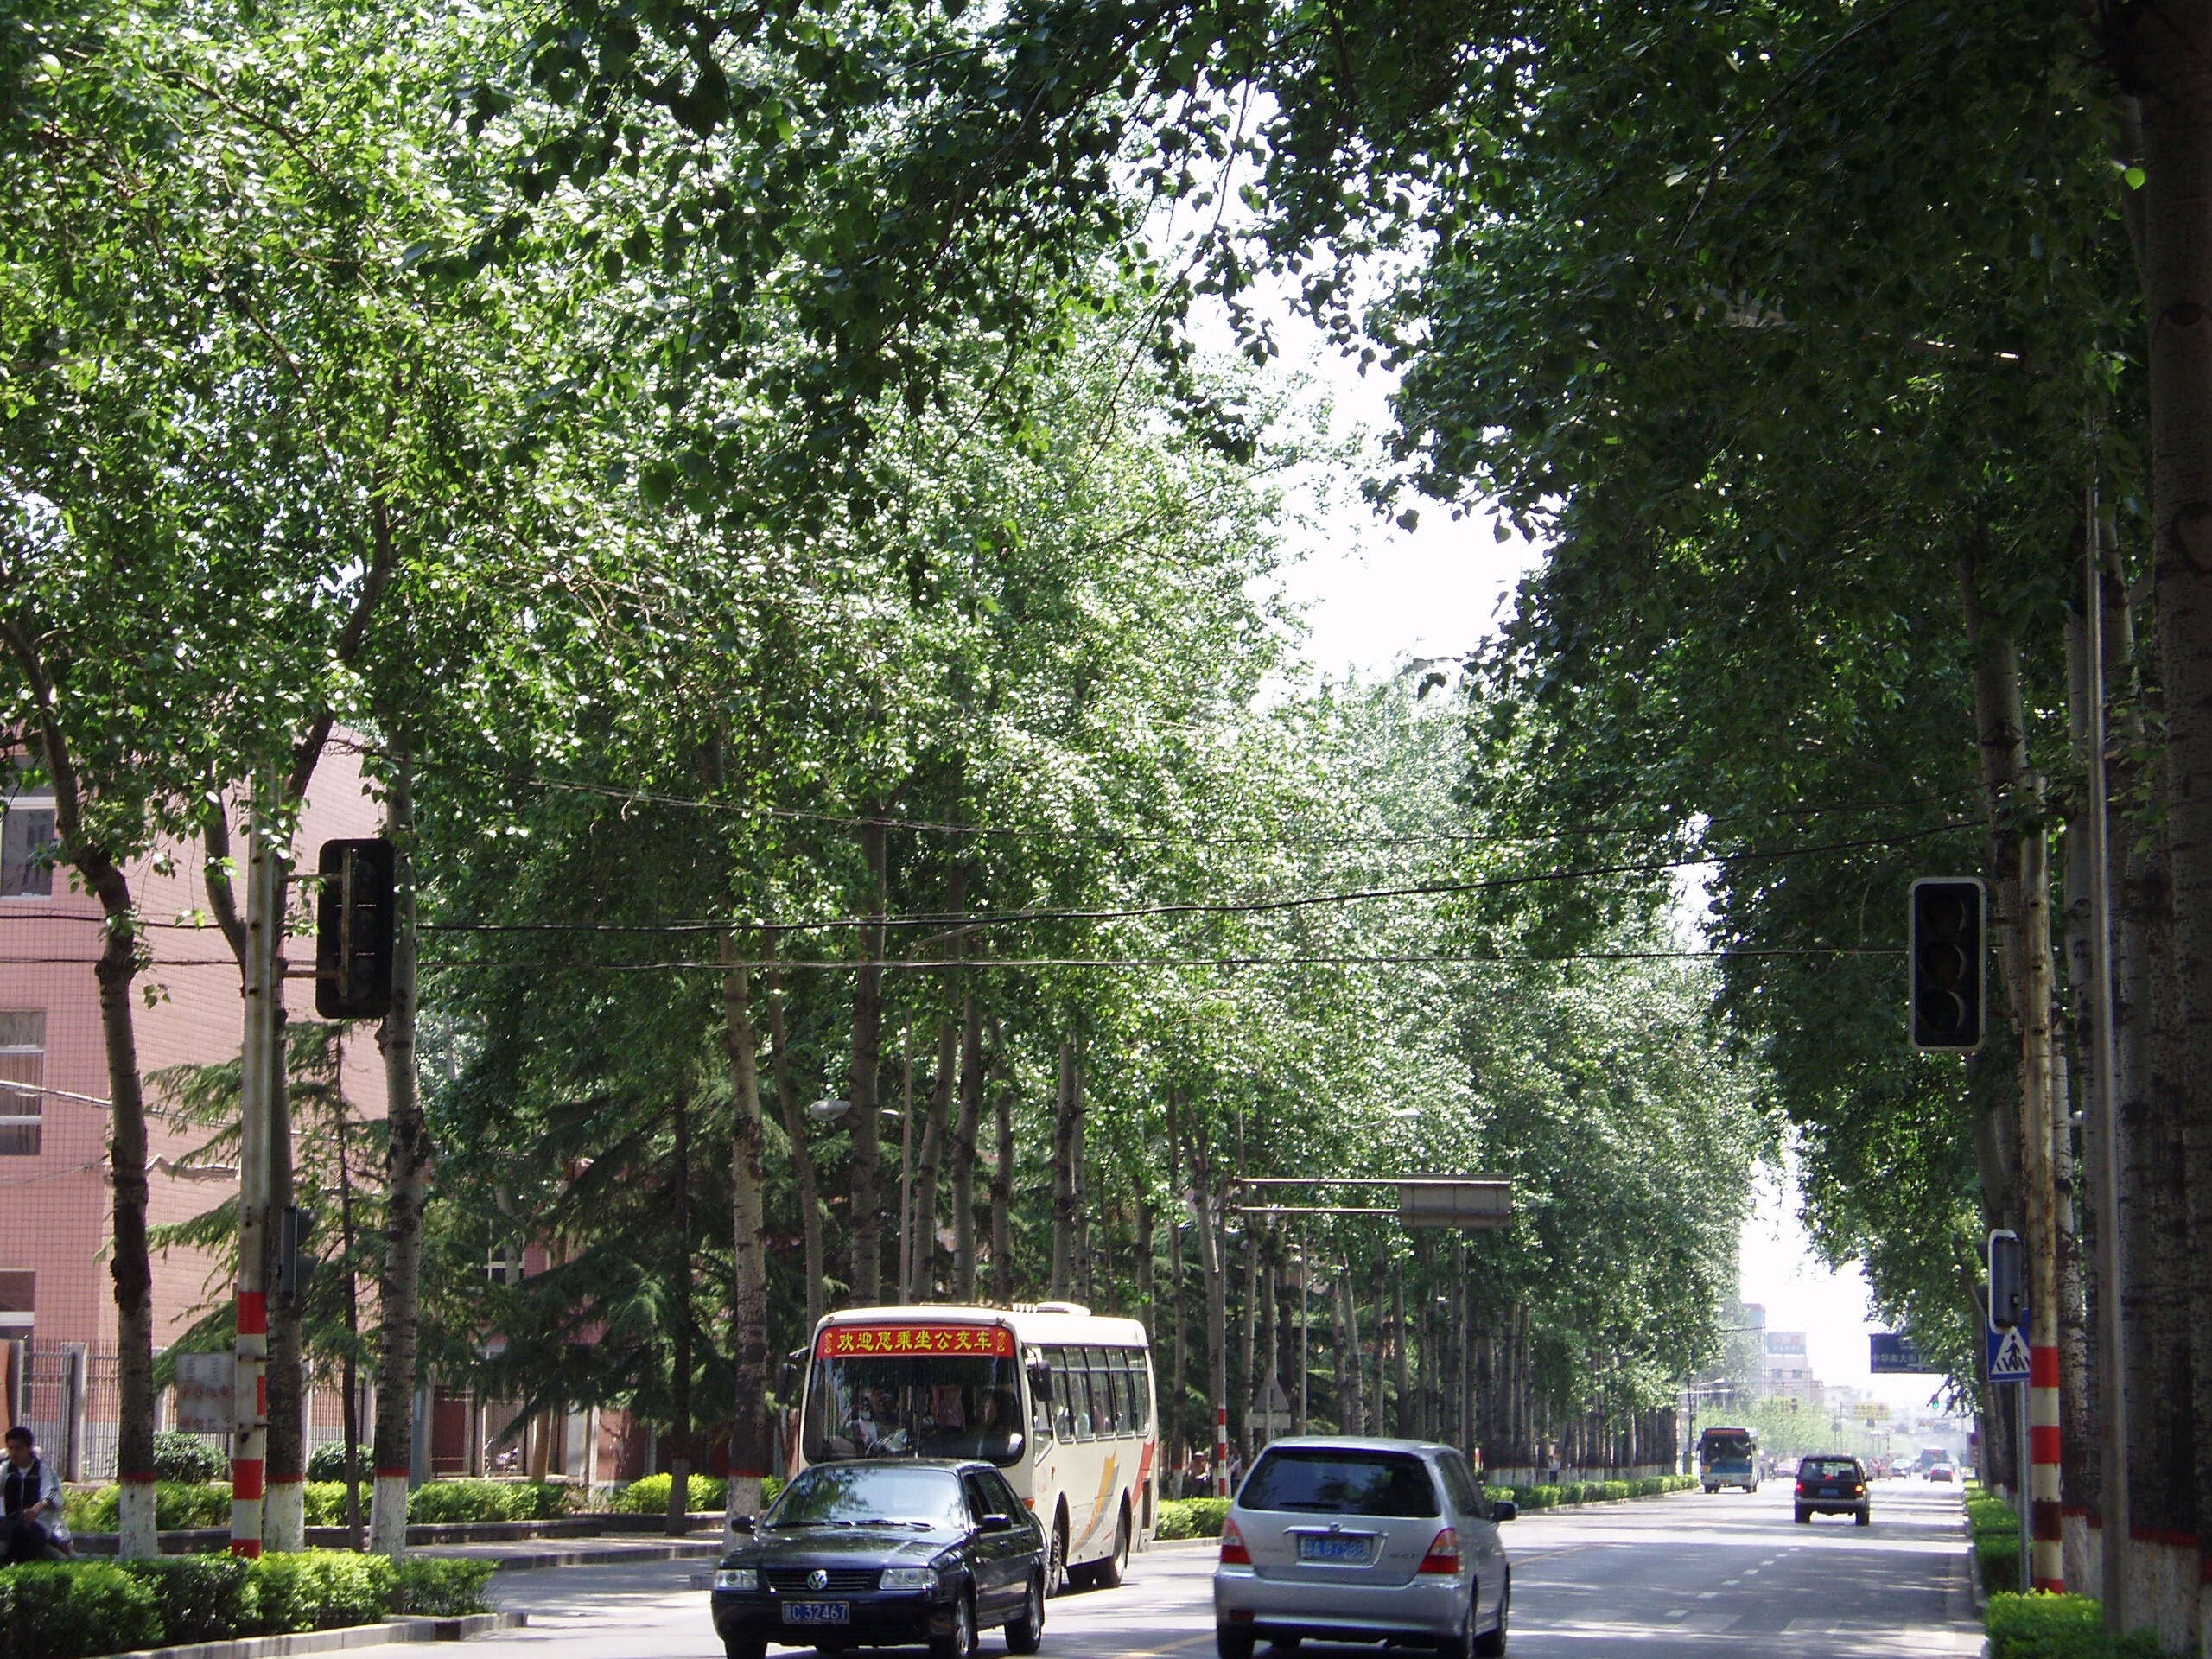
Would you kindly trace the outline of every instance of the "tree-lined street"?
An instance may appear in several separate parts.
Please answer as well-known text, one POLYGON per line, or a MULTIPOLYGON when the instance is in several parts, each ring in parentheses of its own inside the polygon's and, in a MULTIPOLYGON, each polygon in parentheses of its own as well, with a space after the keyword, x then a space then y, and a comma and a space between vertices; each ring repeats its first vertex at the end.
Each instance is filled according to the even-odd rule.
MULTIPOLYGON (((1903 1659, 1980 1653, 1983 1637, 1969 1589, 1957 1491, 1915 1480, 1879 1483, 1875 1522, 1867 1529, 1830 1519, 1801 1529, 1793 1522, 1787 1483, 1767 1483, 1758 1495, 1686 1493, 1613 1506, 1598 1514, 1532 1516, 1504 1529, 1514 1566, 1514 1653, 1536 1659, 1634 1653, 1655 1659, 1903 1659)), ((529 1628, 490 1639, 485 1651, 545 1659, 620 1659, 646 1653, 671 1659, 719 1659, 694 1565, 677 1562, 649 1568, 574 1568, 520 1575, 499 1591, 501 1606, 529 1614, 529 1628)), ((1217 1550, 1209 1543, 1164 1544, 1138 1560, 1126 1587, 1065 1596, 1052 1604, 1046 1651, 1062 1659, 1211 1659, 1214 1643, 1210 1584, 1217 1550)), ((1317 1659, 1355 1659, 1367 1649, 1300 1645, 1317 1659)))

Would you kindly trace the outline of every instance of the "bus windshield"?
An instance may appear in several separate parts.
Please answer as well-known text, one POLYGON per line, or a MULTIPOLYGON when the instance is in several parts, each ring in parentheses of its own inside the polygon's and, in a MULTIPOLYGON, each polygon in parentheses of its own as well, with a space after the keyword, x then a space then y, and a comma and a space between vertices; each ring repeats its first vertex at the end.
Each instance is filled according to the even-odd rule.
POLYGON ((1015 1357, 1010 1353, 835 1352, 817 1356, 808 1381, 801 1436, 803 1457, 810 1464, 860 1457, 979 1458, 1006 1466, 1019 1462, 1025 1447, 1020 1376, 1015 1357))

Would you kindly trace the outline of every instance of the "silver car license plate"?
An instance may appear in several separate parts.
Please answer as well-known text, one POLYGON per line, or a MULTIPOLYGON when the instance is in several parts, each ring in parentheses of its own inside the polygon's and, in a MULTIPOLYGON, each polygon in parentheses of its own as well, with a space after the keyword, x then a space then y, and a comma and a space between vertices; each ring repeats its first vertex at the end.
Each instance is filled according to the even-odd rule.
POLYGON ((783 1622, 787 1624, 845 1624, 849 1623, 849 1603, 842 1601, 799 1601, 784 1603, 782 1609, 783 1622))
POLYGON ((1301 1534, 1298 1539, 1298 1559, 1302 1562, 1344 1565, 1366 1565, 1370 1560, 1373 1540, 1366 1536, 1301 1534))

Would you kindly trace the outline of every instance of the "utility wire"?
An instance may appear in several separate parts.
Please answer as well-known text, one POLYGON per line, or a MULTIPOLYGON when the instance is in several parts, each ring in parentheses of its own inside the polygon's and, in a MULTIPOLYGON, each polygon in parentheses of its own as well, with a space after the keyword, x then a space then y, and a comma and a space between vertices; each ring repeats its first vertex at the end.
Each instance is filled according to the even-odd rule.
POLYGON ((1421 953, 1169 957, 890 958, 871 961, 794 958, 747 961, 678 959, 629 963, 556 963, 476 959, 424 960, 423 970, 604 971, 613 973, 676 970, 770 972, 791 970, 848 971, 858 969, 919 971, 1064 968, 1124 969, 1364 965, 1393 966, 1511 964, 1576 962, 1695 961, 1780 957, 1897 957, 1906 954, 1904 947, 1847 946, 1735 948, 1713 950, 1640 950, 1527 953, 1429 954, 1421 953))

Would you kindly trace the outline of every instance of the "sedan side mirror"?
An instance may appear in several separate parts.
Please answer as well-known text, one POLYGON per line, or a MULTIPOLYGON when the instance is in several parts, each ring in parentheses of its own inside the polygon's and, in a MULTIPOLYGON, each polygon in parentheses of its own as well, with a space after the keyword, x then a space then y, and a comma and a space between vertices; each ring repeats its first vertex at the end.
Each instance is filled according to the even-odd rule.
POLYGON ((1015 1522, 1012 1516, 1001 1512, 991 1512, 982 1516, 978 1524, 980 1531, 989 1533, 999 1533, 1008 1532, 1015 1529, 1015 1522))
POLYGON ((1491 1518, 1494 1522, 1501 1523, 1516 1520, 1518 1512, 1517 1504, 1513 1499, 1493 1499, 1491 1505, 1491 1518))
POLYGON ((750 1535, 755 1532, 757 1523, 755 1516, 749 1515, 740 1515, 731 1518, 729 1524, 732 1531, 740 1534, 750 1535))

